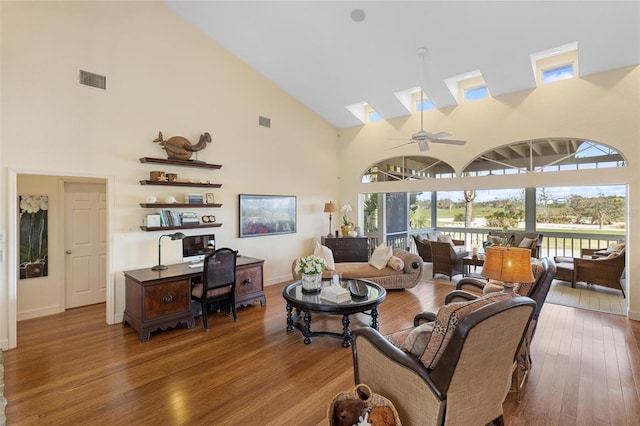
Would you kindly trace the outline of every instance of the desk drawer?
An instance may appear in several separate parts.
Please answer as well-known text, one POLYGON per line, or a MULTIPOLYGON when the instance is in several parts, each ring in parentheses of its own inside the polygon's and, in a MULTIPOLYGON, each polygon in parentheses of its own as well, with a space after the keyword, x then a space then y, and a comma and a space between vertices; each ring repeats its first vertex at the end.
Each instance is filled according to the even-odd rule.
POLYGON ((262 265, 255 265, 257 266, 240 269, 237 270, 236 275, 236 298, 241 298, 242 296, 251 295, 257 293, 261 293, 263 289, 262 265))
POLYGON ((190 285, 188 280, 181 280, 167 283, 145 286, 144 291, 144 295, 145 319, 151 319, 182 312, 190 310, 190 285))

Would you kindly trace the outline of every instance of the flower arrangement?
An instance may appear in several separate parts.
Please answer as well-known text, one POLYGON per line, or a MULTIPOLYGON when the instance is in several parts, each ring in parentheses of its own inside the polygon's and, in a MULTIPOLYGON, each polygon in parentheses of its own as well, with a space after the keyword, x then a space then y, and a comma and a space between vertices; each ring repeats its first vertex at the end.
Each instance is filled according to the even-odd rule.
POLYGON ((343 226, 349 226, 353 227, 354 226, 353 222, 349 221, 348 218, 348 212, 352 212, 352 206, 351 208, 350 204, 346 204, 341 207, 341 211, 343 212, 342 220, 343 218, 343 226))
POLYGON ((311 275, 320 274, 327 268, 327 264, 324 258, 314 255, 303 257, 298 258, 295 265, 295 272, 297 273, 311 275))

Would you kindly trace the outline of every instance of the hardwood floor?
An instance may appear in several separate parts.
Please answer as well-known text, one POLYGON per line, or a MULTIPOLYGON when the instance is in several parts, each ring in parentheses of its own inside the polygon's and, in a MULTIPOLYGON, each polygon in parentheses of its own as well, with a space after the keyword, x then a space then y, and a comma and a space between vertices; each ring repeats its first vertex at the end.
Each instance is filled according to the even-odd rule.
MULTIPOLYGON (((315 425, 326 424, 326 409, 334 394, 353 388, 352 350, 342 348, 339 339, 316 337, 311 345, 304 345, 300 331, 285 332, 285 304, 281 296, 282 285, 266 287, 267 307, 256 305, 239 310, 237 323, 224 314, 209 314, 210 331, 204 332, 200 318, 193 329, 179 328, 153 334, 149 342, 139 343, 135 332, 128 326, 104 324, 104 304, 70 310, 64 313, 18 323, 18 348, 4 352, 6 409, 8 425, 101 425, 182 424, 201 425, 315 425)), ((619 316, 549 304, 545 304, 532 346, 533 364, 522 403, 517 404, 512 393, 504 403, 506 425, 552 425, 585 424, 637 425, 640 418, 640 323, 619 316)), ((386 333, 411 326, 413 315, 421 310, 436 310, 453 286, 425 280, 414 289, 390 292, 380 308, 381 332, 386 333)), ((314 329, 341 329, 340 318, 318 316, 313 322, 314 329)), ((355 316, 352 325, 365 324, 369 317, 355 316)))

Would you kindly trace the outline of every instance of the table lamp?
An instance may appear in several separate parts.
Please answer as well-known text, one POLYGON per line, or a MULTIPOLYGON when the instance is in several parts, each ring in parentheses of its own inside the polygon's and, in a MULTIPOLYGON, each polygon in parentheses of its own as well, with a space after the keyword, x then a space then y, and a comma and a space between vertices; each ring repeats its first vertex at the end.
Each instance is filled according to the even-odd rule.
POLYGON ((331 222, 332 220, 332 213, 336 213, 338 211, 338 207, 337 204, 330 201, 329 203, 325 203, 324 206, 324 211, 325 213, 329 213, 329 232, 327 236, 328 237, 333 237, 332 230, 331 222))
POLYGON ((485 260, 481 275, 487 278, 502 281, 505 292, 513 292, 514 283, 530 283, 535 281, 532 271, 531 264, 531 251, 527 248, 521 248, 506 246, 488 246, 485 250, 485 260))
POLYGON ((161 235, 159 238, 158 243, 158 263, 156 266, 152 267, 152 270, 165 270, 169 268, 167 266, 162 264, 161 261, 161 239, 164 237, 171 237, 171 240, 181 240, 185 238, 185 234, 184 234, 180 232, 175 232, 177 233, 161 235))

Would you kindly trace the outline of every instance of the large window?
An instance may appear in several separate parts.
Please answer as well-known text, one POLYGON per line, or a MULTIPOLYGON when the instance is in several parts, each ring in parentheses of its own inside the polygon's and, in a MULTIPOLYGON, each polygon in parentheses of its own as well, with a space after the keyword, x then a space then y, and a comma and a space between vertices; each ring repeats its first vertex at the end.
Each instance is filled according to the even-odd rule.
POLYGON ((549 138, 529 141, 518 142, 499 147, 484 153, 472 161, 464 170, 464 175, 471 176, 506 175, 533 172, 548 172, 619 167, 626 166, 626 162, 622 155, 613 149, 599 143, 582 139, 560 138, 549 138))
POLYGON ((364 172, 361 181, 363 183, 367 183, 389 181, 416 180, 434 178, 449 178, 456 177, 453 168, 448 164, 432 157, 420 156, 403 156, 386 159, 372 166, 364 172))

